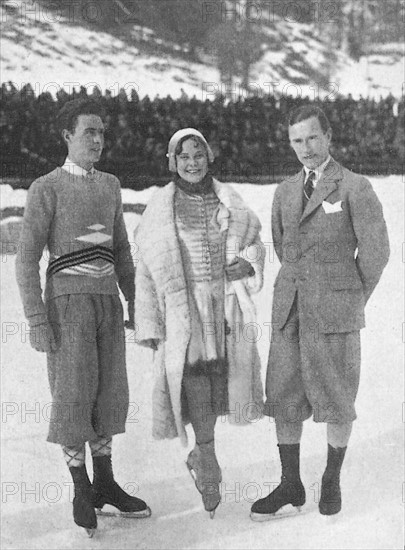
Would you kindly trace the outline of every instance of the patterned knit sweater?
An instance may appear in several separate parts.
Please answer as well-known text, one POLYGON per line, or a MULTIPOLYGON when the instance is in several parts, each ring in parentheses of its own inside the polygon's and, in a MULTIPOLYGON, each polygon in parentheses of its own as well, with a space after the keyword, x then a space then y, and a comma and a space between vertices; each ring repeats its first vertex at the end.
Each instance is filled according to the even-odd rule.
POLYGON ((39 272, 39 262, 46 246, 48 263, 45 300, 62 295, 87 293, 102 294, 118 294, 117 281, 127 301, 134 301, 134 267, 124 221, 119 180, 113 175, 97 171, 91 176, 74 175, 60 167, 50 173, 34 181, 29 189, 16 263, 17 279, 26 317, 32 326, 45 322, 46 316, 39 272))

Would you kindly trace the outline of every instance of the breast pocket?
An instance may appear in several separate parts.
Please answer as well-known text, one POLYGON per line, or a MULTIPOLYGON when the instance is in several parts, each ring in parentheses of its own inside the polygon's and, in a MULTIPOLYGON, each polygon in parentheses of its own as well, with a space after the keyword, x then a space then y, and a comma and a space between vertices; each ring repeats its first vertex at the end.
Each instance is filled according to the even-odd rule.
POLYGON ((324 239, 329 241, 333 241, 338 239, 342 232, 345 232, 345 226, 349 221, 346 213, 342 211, 326 213, 321 206, 321 211, 319 215, 320 219, 320 224, 324 239))

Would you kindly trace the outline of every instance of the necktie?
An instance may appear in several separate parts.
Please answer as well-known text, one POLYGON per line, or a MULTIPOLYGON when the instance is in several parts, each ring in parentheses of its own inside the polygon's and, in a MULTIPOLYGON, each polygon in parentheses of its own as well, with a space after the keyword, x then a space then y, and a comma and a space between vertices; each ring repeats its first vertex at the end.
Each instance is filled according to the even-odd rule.
POLYGON ((308 175, 307 179, 304 185, 304 198, 306 199, 306 203, 310 198, 314 190, 314 185, 315 173, 314 171, 310 171, 308 175))

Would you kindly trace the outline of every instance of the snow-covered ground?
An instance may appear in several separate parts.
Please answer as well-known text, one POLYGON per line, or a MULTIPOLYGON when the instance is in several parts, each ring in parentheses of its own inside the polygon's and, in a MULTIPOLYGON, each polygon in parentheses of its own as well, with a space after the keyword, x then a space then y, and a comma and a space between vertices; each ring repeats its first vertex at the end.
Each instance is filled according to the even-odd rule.
MULTIPOLYGON (((302 445, 302 476, 307 492, 307 503, 300 515, 259 524, 250 521, 249 512, 252 501, 267 493, 270 486, 278 482, 280 474, 274 424, 267 418, 245 428, 232 427, 224 418, 217 421, 217 455, 223 470, 223 502, 218 509, 214 520, 210 520, 184 464, 188 450, 181 447, 178 440, 156 442, 151 437, 152 352, 136 345, 131 332, 127 332, 127 356, 131 401, 126 434, 115 437, 113 453, 117 480, 130 491, 135 491, 149 503, 153 511, 152 518, 144 520, 100 518, 98 531, 93 539, 88 539, 82 530, 74 525, 71 515, 72 485, 59 447, 46 442, 50 396, 47 379, 45 356, 32 350, 27 340, 26 326, 14 276, 15 256, 1 256, 2 380, 2 526, 3 548, 26 549, 66 549, 70 548, 221 549, 403 549, 403 528, 405 496, 404 473, 404 377, 403 344, 404 292, 403 283, 404 199, 403 176, 370 179, 383 204, 391 242, 391 259, 367 308, 367 328, 362 331, 362 375, 357 404, 358 415, 342 473, 343 509, 339 515, 328 518, 320 515, 317 508, 318 492, 326 456, 325 426, 306 421, 302 445)), ((278 268, 276 260, 269 256, 266 265, 264 289, 257 298, 258 321, 262 334, 258 344, 265 374, 269 342, 268 331, 264 323, 270 321, 273 282, 278 268)), ((262 220, 264 241, 270 245, 270 210, 275 187, 241 184, 236 187, 262 220)), ((24 191, 13 192, 1 185, 1 207, 23 204, 24 191)), ((124 189, 123 202, 148 202, 153 189, 138 193, 124 189)), ((130 236, 140 218, 135 214, 125 214, 130 236)))
MULTIPOLYGON (((247 94, 237 81, 231 90, 221 83, 219 73, 208 55, 201 56, 204 62, 191 62, 178 56, 180 45, 165 42, 146 27, 134 26, 130 43, 106 32, 73 24, 75 11, 74 2, 70 10, 63 3, 58 10, 58 3, 24 2, 20 0, 2 1, 1 78, 3 82, 11 81, 19 89, 28 82, 32 85, 36 94, 49 91, 53 96, 62 88, 69 92, 84 85, 91 94, 94 86, 98 86, 102 92, 109 89, 114 96, 122 88, 128 92, 135 87, 140 97, 171 96, 177 99, 183 92, 191 97, 195 95, 199 99, 214 99, 215 93, 220 92, 235 100, 247 94), (166 53, 150 53, 164 45, 166 53)), ((385 96, 391 93, 398 98, 402 96, 404 79, 403 46, 395 45, 394 52, 362 59, 357 64, 341 52, 333 52, 337 64, 332 63, 328 49, 307 26, 287 18, 276 18, 267 31, 274 45, 252 69, 249 88, 252 94, 264 95, 270 93, 332 101, 338 93, 375 97, 385 96), (328 75, 319 70, 321 66, 328 67, 328 75)), ((89 2, 87 18, 90 23, 97 19, 97 4, 89 2)))
POLYGON ((337 86, 337 90, 335 90, 331 87, 330 91, 337 91, 342 95, 352 94, 353 98, 366 97, 385 97, 390 93, 399 99, 404 93, 405 64, 404 63, 405 45, 402 45, 402 54, 392 55, 393 54, 382 55, 384 54, 376 55, 362 56, 358 62, 349 60, 344 64, 333 78, 337 86))

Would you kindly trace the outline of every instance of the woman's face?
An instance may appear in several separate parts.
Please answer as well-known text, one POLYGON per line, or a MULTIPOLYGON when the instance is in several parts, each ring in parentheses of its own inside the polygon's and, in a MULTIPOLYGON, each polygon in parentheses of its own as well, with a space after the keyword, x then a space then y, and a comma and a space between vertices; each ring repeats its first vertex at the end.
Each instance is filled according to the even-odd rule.
POLYGON ((177 172, 182 179, 190 183, 199 183, 204 178, 208 171, 208 161, 206 149, 193 139, 188 139, 182 143, 182 150, 180 154, 176 156, 176 160, 177 172))

